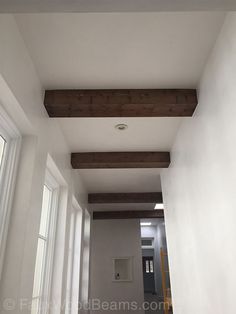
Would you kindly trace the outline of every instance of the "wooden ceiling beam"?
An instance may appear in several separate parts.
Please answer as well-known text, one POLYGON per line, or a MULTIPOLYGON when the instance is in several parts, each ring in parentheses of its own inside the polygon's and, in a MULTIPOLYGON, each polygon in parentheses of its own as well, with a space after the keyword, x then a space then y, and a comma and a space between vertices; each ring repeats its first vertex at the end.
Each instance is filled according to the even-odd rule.
POLYGON ((120 89, 110 90, 107 89, 103 90, 46 90, 45 93, 44 104, 49 116, 53 118, 58 117, 185 117, 192 116, 197 104, 197 94, 195 89, 120 89))
POLYGON ((82 169, 115 168, 167 168, 170 163, 170 152, 90 152, 88 153, 71 153, 71 164, 74 169, 82 169))
POLYGON ((93 219, 96 220, 115 219, 131 219, 158 218, 164 218, 164 211, 162 210, 139 210, 133 211, 121 210, 119 211, 94 211, 93 214, 93 219))
POLYGON ((162 193, 160 192, 149 192, 147 193, 94 193, 88 194, 88 203, 91 204, 109 204, 116 203, 161 203, 163 202, 162 193))

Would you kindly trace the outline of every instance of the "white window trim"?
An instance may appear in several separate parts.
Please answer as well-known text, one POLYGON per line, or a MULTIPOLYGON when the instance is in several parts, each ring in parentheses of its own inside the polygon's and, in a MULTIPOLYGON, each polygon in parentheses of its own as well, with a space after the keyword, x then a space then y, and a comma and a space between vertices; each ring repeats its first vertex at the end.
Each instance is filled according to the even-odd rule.
POLYGON ((81 289, 80 290, 80 301, 83 302, 88 302, 89 291, 90 285, 89 287, 90 274, 89 269, 90 271, 90 248, 91 228, 91 218, 90 214, 87 209, 84 210, 83 227, 83 235, 82 239, 83 243, 82 250, 82 271, 80 285, 81 289))
POLYGON ((11 211, 14 192, 15 183, 21 143, 21 135, 20 133, 11 119, 0 104, 0 133, 4 136, 7 141, 7 144, 4 158, 3 163, 2 171, 4 171, 4 178, 0 187, 0 195, 2 196, 0 204, 0 262, 0 278, 3 265, 8 230, 11 211))
MULTIPOLYGON (((59 184, 53 176, 47 168, 46 172, 44 184, 48 186, 48 188, 53 190, 52 199, 51 211, 50 212, 49 229, 47 249, 46 256, 45 273, 43 275, 43 284, 44 284, 42 292, 43 301, 46 305, 50 304, 51 289, 52 281, 53 265, 55 246, 55 242, 57 225, 58 209, 59 191, 60 187, 59 184)), ((47 313, 47 306, 43 309, 42 313, 47 313)))
POLYGON ((73 278, 74 268, 74 259, 75 243, 76 225, 76 221, 77 215, 76 217, 77 212, 72 205, 72 210, 70 214, 70 224, 69 237, 68 250, 67 270, 66 292, 66 304, 65 313, 71 313, 72 297, 73 278), (73 234, 71 234, 72 230, 72 214, 73 216, 73 234), (72 248, 71 248, 70 247, 70 241, 72 240, 72 248), (68 280, 69 282, 69 288, 68 285, 68 280), (69 251, 71 249, 71 253, 69 251), (70 272, 69 274, 69 270, 70 268, 70 272))
MULTIPOLYGON (((72 198, 72 203, 70 217, 74 214, 74 219, 73 242, 72 254, 71 266, 71 273, 68 272, 69 260, 69 255, 68 253, 67 267, 66 294, 66 300, 65 298, 66 304, 65 313, 76 313, 79 300, 80 290, 80 284, 81 270, 82 264, 81 266, 82 254, 82 245, 83 221, 83 211, 79 204, 74 196, 72 198), (76 261, 76 256, 75 254, 78 243, 79 240, 79 251, 78 253, 79 257, 76 261), (70 281, 69 296, 67 289, 67 283, 68 278, 70 281), (78 267, 77 271, 75 267, 78 267), (75 277, 77 272, 77 278, 75 277), (77 229, 79 225, 79 230, 77 229)), ((70 224, 70 231, 71 229, 71 222, 70 224)), ((69 241, 68 243, 68 249, 69 247, 69 241)))
MULTIPOLYGON (((54 177, 47 168, 45 176, 44 184, 52 191, 51 206, 49 214, 50 215, 48 224, 49 228, 47 237, 43 237, 43 236, 39 234, 38 237, 47 241, 44 269, 41 280, 41 294, 39 298, 39 313, 44 314, 48 313, 48 305, 50 305, 51 290, 52 282, 53 267, 55 246, 56 233, 57 225, 59 198, 60 188, 59 184, 54 177)), ((36 297, 31 300, 37 299, 36 297)))
MULTIPOLYGON (((72 295, 72 307, 73 305, 73 293, 75 286, 74 288, 75 283, 77 285, 78 283, 77 290, 78 288, 78 293, 76 296, 78 299, 77 301, 79 301, 80 290, 81 290, 80 280, 81 276, 81 269, 82 251, 83 231, 83 220, 84 214, 82 209, 78 203, 75 197, 73 197, 73 206, 76 211, 76 217, 75 224, 77 228, 78 226, 78 219, 79 221, 79 227, 80 227, 78 236, 75 232, 75 234, 76 238, 74 244, 75 245, 77 244, 76 240, 80 242, 79 245, 79 261, 77 261, 79 269, 79 275, 78 282, 76 282, 72 280, 72 291, 71 289, 72 295)), ((72 278, 73 280, 75 268, 73 266, 73 276, 72 278)), ((75 266, 75 262, 73 258, 73 263, 75 266)))

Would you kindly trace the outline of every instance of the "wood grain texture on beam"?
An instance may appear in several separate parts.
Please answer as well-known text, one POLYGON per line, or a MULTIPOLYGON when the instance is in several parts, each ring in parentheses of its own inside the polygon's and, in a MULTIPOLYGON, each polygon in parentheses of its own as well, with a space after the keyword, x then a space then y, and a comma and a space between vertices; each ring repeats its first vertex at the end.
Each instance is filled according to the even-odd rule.
POLYGON ((96 204, 127 203, 162 203, 163 201, 161 192, 151 192, 147 193, 94 193, 88 194, 88 203, 92 204, 96 204))
POLYGON ((164 211, 162 210, 140 210, 132 211, 122 210, 120 211, 94 211, 93 214, 93 219, 96 220, 115 219, 131 219, 158 218, 164 218, 164 211))
POLYGON ((71 164, 74 169, 81 169, 114 168, 167 168, 170 163, 170 152, 91 152, 89 153, 71 153, 71 164))
POLYGON ((195 89, 134 89, 130 90, 126 89, 120 90, 116 89, 111 90, 105 89, 107 90, 46 90, 45 93, 44 104, 50 118, 51 117, 179 117, 192 116, 197 104, 197 94, 195 89))

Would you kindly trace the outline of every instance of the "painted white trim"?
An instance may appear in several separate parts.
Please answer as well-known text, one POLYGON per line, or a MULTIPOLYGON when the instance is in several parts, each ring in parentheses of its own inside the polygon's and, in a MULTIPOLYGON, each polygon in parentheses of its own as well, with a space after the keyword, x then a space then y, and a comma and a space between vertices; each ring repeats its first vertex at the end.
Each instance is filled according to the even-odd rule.
POLYGON ((83 215, 83 211, 75 197, 76 196, 72 196, 72 201, 70 213, 70 234, 68 240, 68 251, 67 266, 66 277, 65 300, 66 304, 65 311, 66 314, 77 313, 77 308, 79 300, 80 288, 81 267, 82 267, 81 263, 82 255, 82 233, 83 215), (71 218, 74 214, 74 220, 73 222, 74 226, 72 238, 73 245, 71 255, 72 261, 69 260, 69 253, 71 237, 71 218), (68 290, 68 279, 70 286, 68 290))
POLYGON ((83 228, 82 235, 82 255, 81 264, 82 262, 81 270, 80 291, 80 302, 86 303, 88 300, 90 289, 90 244, 91 224, 91 219, 90 214, 87 209, 84 209, 83 214, 83 223, 82 230, 83 228))
POLYGON ((11 119, 0 104, 0 132, 7 141, 4 156, 2 168, 2 179, 0 183, 0 193, 1 197, 0 204, 0 278, 3 265, 8 230, 11 211, 13 199, 16 176, 21 144, 21 135, 11 119))
MULTIPOLYGON (((48 188, 52 190, 52 196, 50 214, 48 238, 46 257, 45 272, 43 275, 44 276, 43 281, 43 289, 42 293, 43 301, 46 305, 50 304, 51 289, 52 281, 53 268, 54 256, 55 242, 57 226, 58 210, 58 205, 60 189, 58 183, 51 173, 47 168, 45 178, 45 184, 48 188)), ((44 306, 41 312, 42 314, 46 314, 48 311, 47 306, 44 306)))
POLYGON ((43 239, 46 244, 46 250, 45 255, 43 261, 43 271, 41 279, 41 291, 39 297, 39 309, 38 314, 48 314, 48 306, 50 303, 51 290, 53 269, 54 256, 54 252, 57 226, 58 208, 60 188, 59 184, 51 173, 48 167, 46 170, 44 184, 51 192, 50 206, 49 211, 49 219, 47 227, 47 234, 45 237, 39 234, 37 239, 43 239))
POLYGON ((67 271, 66 290, 66 294, 65 312, 66 314, 70 314, 71 313, 72 295, 72 288, 73 282, 72 284, 73 279, 74 267, 74 258, 73 260, 75 249, 75 244, 76 224, 76 211, 72 204, 72 210, 70 214, 70 225, 68 247, 67 271))
MULTIPOLYGON (((77 306, 79 301, 80 289, 81 268, 82 250, 82 235, 83 227, 82 229, 83 219, 83 211, 81 207, 79 205, 75 197, 73 195, 72 200, 72 211, 71 215, 74 211, 75 216, 73 217, 75 218, 74 223, 74 232, 73 247, 72 262, 71 274, 68 273, 68 265, 67 268, 67 276, 70 276, 71 286, 70 284, 69 301, 71 306, 68 312, 66 312, 71 314, 77 313, 77 306)), ((65 301, 68 302, 68 300, 65 301)))

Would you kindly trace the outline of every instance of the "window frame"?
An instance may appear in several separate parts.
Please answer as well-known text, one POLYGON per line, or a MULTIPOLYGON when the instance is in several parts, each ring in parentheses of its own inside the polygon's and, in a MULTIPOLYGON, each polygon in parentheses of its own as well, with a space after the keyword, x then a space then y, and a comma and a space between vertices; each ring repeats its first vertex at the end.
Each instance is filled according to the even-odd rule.
POLYGON ((65 314, 75 313, 79 301, 80 289, 80 282, 82 253, 82 244, 83 238, 82 240, 83 224, 83 211, 79 204, 73 195, 72 200, 70 216, 69 220, 70 220, 69 232, 68 247, 68 252, 66 278, 66 283, 65 306, 65 314), (70 240, 72 240, 72 247, 70 251, 70 240), (73 225, 73 234, 70 233, 73 225), (72 221, 72 216, 73 218, 73 224, 72 221))
POLYGON ((90 249, 91 229, 91 218, 90 214, 87 209, 84 210, 83 227, 83 238, 82 259, 82 268, 81 270, 82 272, 80 284, 81 289, 80 290, 80 301, 84 303, 84 302, 88 302, 89 292, 89 288, 90 272, 89 274, 90 266, 90 249), (87 285, 84 284, 87 283, 87 285))
POLYGON ((0 183, 1 181, 1 177, 3 176, 5 163, 6 157, 5 158, 6 154, 6 147, 8 146, 7 144, 9 141, 9 137, 6 135, 5 134, 4 130, 3 130, 0 125, 0 138, 2 138, 5 143, 4 144, 3 149, 2 156, 0 160, 0 183))
POLYGON ((0 103, 0 133, 4 140, 6 141, 3 155, 2 164, 0 172, 0 193, 1 197, 0 206, 0 279, 2 270, 5 252, 6 243, 10 217, 12 206, 18 164, 21 144, 21 135, 19 131, 12 120, 8 115, 0 103))
POLYGON ((73 276, 74 270, 74 261, 73 256, 74 258, 75 244, 76 223, 77 214, 76 216, 76 210, 72 205, 72 210, 70 214, 70 225, 69 240, 68 251, 67 270, 66 291, 66 302, 65 313, 67 314, 71 313, 72 297, 73 276))
MULTIPOLYGON (((38 238, 38 242, 40 238, 45 241, 46 246, 46 250, 45 255, 43 259, 43 271, 42 275, 40 279, 41 293, 38 297, 32 297, 32 302, 37 299, 39 300, 38 314, 43 314, 47 313, 51 294, 52 279, 53 271, 53 267, 55 248, 56 233, 57 227, 58 210, 60 189, 60 185, 54 177, 50 172, 47 167, 46 171, 44 183, 43 187, 45 186, 52 192, 50 202, 49 217, 47 229, 47 234, 45 237, 40 234, 40 227, 39 225, 38 238)), ((37 260, 37 254, 36 252, 35 267, 37 260)), ((35 272, 34 274, 34 282, 35 280, 35 272)), ((41 216, 40 218, 40 224, 41 222, 41 216)))

